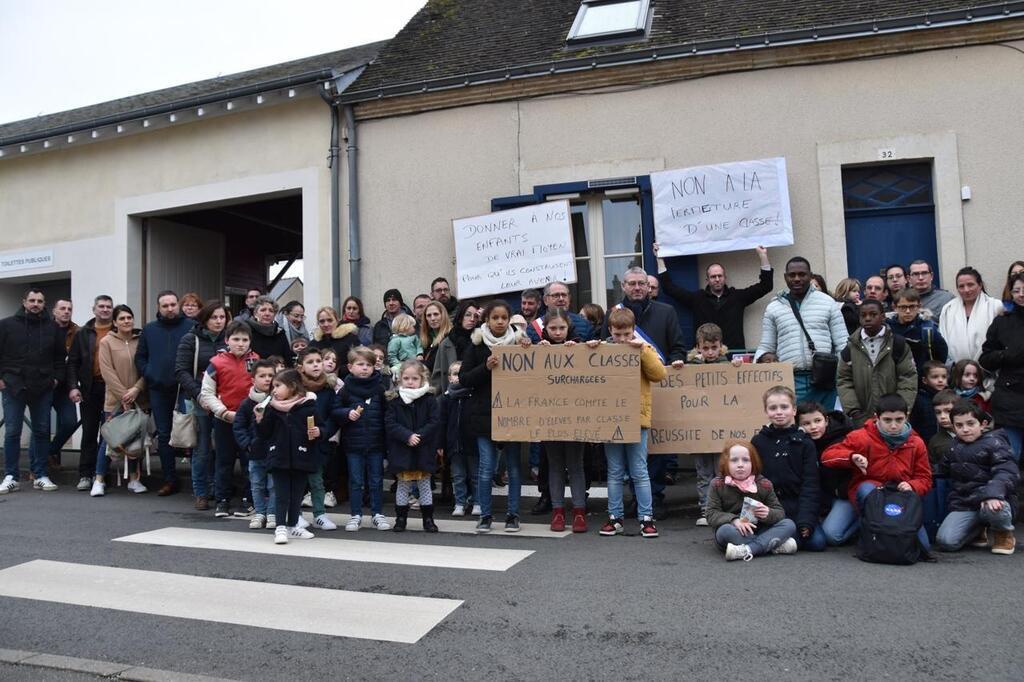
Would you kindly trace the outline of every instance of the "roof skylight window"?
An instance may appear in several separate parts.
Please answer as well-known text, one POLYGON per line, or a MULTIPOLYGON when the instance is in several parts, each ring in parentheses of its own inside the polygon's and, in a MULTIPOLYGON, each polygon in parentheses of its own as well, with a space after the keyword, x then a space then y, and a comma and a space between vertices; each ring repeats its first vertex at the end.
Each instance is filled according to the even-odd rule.
POLYGON ((640 36, 645 34, 648 22, 650 0, 583 0, 567 37, 567 42, 574 42, 640 36))

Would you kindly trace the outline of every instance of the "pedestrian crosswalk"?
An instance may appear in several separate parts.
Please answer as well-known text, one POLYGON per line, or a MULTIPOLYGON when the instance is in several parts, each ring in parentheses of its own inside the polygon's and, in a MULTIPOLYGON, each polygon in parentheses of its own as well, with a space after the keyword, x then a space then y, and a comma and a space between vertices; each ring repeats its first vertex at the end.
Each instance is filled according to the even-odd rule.
MULTIPOLYGON (((512 538, 517 537, 552 538, 560 538, 569 537, 571 533, 559 533, 551 531, 548 524, 532 523, 521 523, 519 532, 515 533, 494 532, 487 536, 492 537, 512 538)), ((476 534, 477 520, 456 520, 434 519, 441 533, 476 534)), ((327 513, 328 518, 340 527, 344 526, 351 517, 347 514, 337 514, 327 513)), ((415 512, 411 512, 408 523, 407 530, 421 532, 422 528, 415 512)), ((364 529, 373 531, 367 516, 363 520, 364 529)), ((313 514, 307 512, 303 515, 311 523, 314 519, 313 514)), ((248 518, 242 518, 248 522, 248 518)))

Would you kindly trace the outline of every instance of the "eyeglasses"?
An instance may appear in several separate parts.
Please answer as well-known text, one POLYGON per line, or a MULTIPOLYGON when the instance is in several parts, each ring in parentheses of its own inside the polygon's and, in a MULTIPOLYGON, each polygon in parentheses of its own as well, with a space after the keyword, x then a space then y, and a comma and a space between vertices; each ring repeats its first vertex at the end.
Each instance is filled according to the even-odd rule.
POLYGON ((433 293, 437 293, 437 294, 450 292, 450 288, 446 287, 440 287, 433 289, 433 293))
POLYGON ((566 292, 553 292, 547 295, 551 298, 568 298, 569 294, 566 292))

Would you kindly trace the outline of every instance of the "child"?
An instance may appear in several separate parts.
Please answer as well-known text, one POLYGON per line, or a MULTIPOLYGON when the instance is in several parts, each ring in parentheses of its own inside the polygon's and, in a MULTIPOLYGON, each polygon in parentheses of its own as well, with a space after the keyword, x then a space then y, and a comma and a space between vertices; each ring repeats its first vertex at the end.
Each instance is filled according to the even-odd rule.
POLYGON ((928 443, 938 430, 932 405, 935 394, 947 388, 948 370, 942 362, 935 360, 928 360, 921 369, 921 382, 910 418, 911 425, 924 442, 928 443))
MULTIPOLYGON (((705 364, 729 362, 728 349, 722 342, 723 332, 717 324, 707 323, 700 326, 696 331, 696 346, 688 353, 686 361, 690 364, 705 364)), ((696 471, 696 487, 700 509, 700 513, 696 522, 696 526, 707 526, 706 508, 708 488, 711 480, 715 477, 720 453, 693 454, 693 461, 696 471)), ((742 359, 738 357, 733 359, 732 364, 736 366, 742 364, 742 359)))
POLYGON ((392 330, 393 334, 388 344, 387 353, 388 364, 392 367, 393 373, 397 373, 399 365, 407 360, 422 359, 423 349, 419 337, 416 332, 416 326, 415 319, 410 315, 402 313, 396 316, 392 322, 392 330))
MULTIPOLYGON (((462 362, 456 361, 449 366, 448 375, 448 389, 439 399, 440 424, 439 431, 443 439, 439 444, 444 446, 438 450, 445 458, 450 469, 455 500, 452 516, 465 516, 467 506, 471 500, 476 498, 475 492, 478 472, 478 457, 475 440, 468 436, 467 428, 468 418, 468 404, 471 391, 459 383, 459 372, 462 366, 462 362)), ((473 513, 478 514, 480 509, 474 506, 473 513)))
POLYGON ((985 526, 991 526, 993 531, 992 554, 1013 555, 1015 547, 1013 517, 1017 504, 1016 486, 1019 480, 1019 470, 1012 456, 1009 444, 1002 431, 983 433, 989 422, 989 415, 972 401, 960 400, 952 408, 950 415, 956 434, 952 447, 940 465, 940 471, 950 479, 949 512, 938 530, 937 544, 944 551, 957 551, 969 542, 976 547, 988 547, 988 536, 985 526))
POLYGON ((591 329, 600 330, 603 326, 605 314, 604 310, 599 304, 589 303, 582 306, 579 312, 591 325, 591 329))
POLYGON ((338 361, 337 354, 332 348, 323 348, 321 351, 324 373, 333 384, 338 392, 341 388, 341 382, 337 382, 338 376, 338 361))
POLYGON ((960 399, 953 390, 948 388, 940 391, 933 396, 931 407, 936 426, 936 432, 928 441, 929 460, 933 478, 933 487, 924 497, 924 524, 930 540, 934 541, 940 526, 948 512, 949 479, 940 471, 940 465, 951 449, 955 435, 955 431, 950 418, 950 413, 954 404, 960 399))
POLYGON ((250 529, 268 528, 273 530, 276 526, 276 504, 272 480, 268 475, 266 455, 267 443, 257 433, 254 409, 270 395, 275 372, 273 363, 268 360, 257 360, 252 369, 253 385, 248 395, 240 404, 235 416, 232 428, 236 443, 249 461, 248 470, 255 513, 249 524, 250 529))
MULTIPOLYGON (((578 442, 549 441, 541 443, 547 458, 547 474, 548 491, 552 506, 552 518, 549 529, 556 532, 564 532, 566 528, 564 489, 566 484, 565 471, 568 469, 573 508, 571 527, 573 532, 582 533, 587 531, 586 513, 586 484, 583 457, 583 444, 578 442)), ((544 317, 544 327, 539 345, 573 345, 580 340, 574 332, 571 320, 564 308, 551 308, 544 317)))
POLYGON ((826 539, 819 522, 821 488, 817 450, 811 438, 796 425, 796 398, 792 388, 774 385, 763 394, 763 405, 769 421, 751 440, 756 450, 761 454, 764 476, 770 480, 787 516, 795 522, 798 531, 795 539, 799 549, 811 551, 825 550, 826 539))
MULTIPOLYGON (((820 526, 828 545, 839 546, 845 543, 852 535, 843 519, 847 519, 853 511, 848 499, 850 472, 846 470, 824 468, 818 470, 821 486, 821 511, 825 516, 820 526)), ((815 446, 819 460, 824 450, 843 439, 853 428, 853 422, 841 411, 828 412, 819 403, 812 401, 804 401, 797 406, 797 419, 800 427, 811 439, 815 446)))
MULTIPOLYGON (((328 531, 337 529, 337 525, 329 519, 326 513, 325 473, 333 497, 333 487, 338 478, 337 452, 328 438, 338 429, 331 415, 335 399, 335 391, 324 372, 321 351, 317 348, 308 347, 300 353, 296 360, 296 367, 305 391, 314 394, 316 398, 316 412, 320 421, 323 438, 316 443, 321 455, 320 459, 324 468, 311 473, 308 479, 310 503, 313 509, 314 519, 313 524, 322 530, 328 531)), ((337 503, 331 500, 333 506, 337 503)))
POLYGON ((267 465, 272 477, 275 492, 276 518, 279 522, 275 529, 274 543, 287 544, 290 538, 311 539, 314 535, 298 524, 301 517, 301 502, 309 474, 319 471, 322 464, 320 450, 316 445, 320 435, 315 394, 305 392, 299 372, 293 370, 286 370, 275 375, 270 402, 265 409, 255 408, 254 412, 257 423, 257 433, 267 444, 267 465))
POLYGON ((724 552, 727 561, 742 559, 746 561, 770 552, 774 554, 794 554, 797 550, 797 542, 793 539, 797 528, 792 520, 785 517, 785 512, 775 493, 771 481, 760 475, 762 463, 756 449, 750 442, 735 440, 726 443, 719 459, 718 474, 709 487, 707 510, 708 522, 714 532, 715 542, 724 552), (747 497, 757 502, 751 509, 754 521, 742 515, 747 497))
POLYGON ((385 390, 391 390, 393 384, 393 380, 391 368, 386 364, 387 352, 387 348, 380 344, 373 344, 368 347, 374 352, 376 360, 374 368, 382 374, 382 384, 385 390))
POLYGON ((369 493, 372 526, 384 532, 392 527, 383 513, 383 464, 385 448, 385 394, 381 373, 374 368, 377 361, 375 353, 363 345, 350 350, 348 356, 348 373, 340 390, 332 416, 343 429, 342 447, 347 461, 349 474, 349 499, 351 516, 345 527, 346 531, 356 532, 361 528, 364 487, 369 493))
MULTIPOLYGON (((471 344, 464 354, 459 374, 460 384, 472 391, 468 406, 468 433, 476 440, 479 456, 477 495, 481 514, 475 530, 479 533, 491 532, 492 524, 492 483, 497 463, 497 446, 491 439, 491 390, 492 370, 498 363, 498 357, 492 354, 492 347, 519 344, 530 346, 529 336, 513 331, 510 326, 511 308, 504 300, 497 299, 490 302, 482 311, 483 324, 471 333, 471 344)), ((508 504, 505 527, 505 532, 518 532, 520 528, 518 511, 521 489, 520 461, 517 455, 509 458, 507 469, 508 477, 508 504)), ((513 443, 507 448, 508 452, 519 453, 519 444, 513 443)))
POLYGON ((293 364, 297 362, 299 356, 309 345, 308 339, 302 336, 299 336, 291 341, 291 351, 293 364))
POLYGON ((985 371, 977 361, 967 359, 956 362, 953 367, 951 379, 952 385, 958 396, 976 402, 986 413, 990 413, 990 393, 984 389, 985 371))
MULTIPOLYGON (((612 309, 607 316, 608 326, 611 336, 608 343, 625 344, 641 349, 640 367, 641 391, 640 411, 641 433, 640 442, 628 444, 605 442, 605 453, 608 470, 608 503, 609 519, 598 532, 605 537, 623 533, 623 480, 628 469, 637 502, 637 512, 641 527, 641 535, 646 538, 656 538, 658 534, 653 517, 653 501, 647 462, 647 439, 651 421, 652 404, 650 384, 664 379, 667 372, 654 348, 636 336, 634 313, 625 307, 612 309)), ((586 342, 588 347, 596 347, 599 342, 595 340, 586 342)))
POLYGON ((275 370, 275 375, 287 369, 284 359, 280 356, 272 355, 266 358, 269 362, 273 363, 275 370))
MULTIPOLYGON (((845 533, 852 533, 851 527, 859 528, 859 521, 856 517, 865 499, 872 491, 890 481, 898 481, 898 489, 923 496, 932 488, 932 478, 927 451, 922 440, 912 430, 908 421, 909 406, 899 394, 891 393, 881 396, 876 404, 875 418, 847 435, 842 441, 826 449, 822 455, 821 463, 828 467, 853 470, 848 494, 851 508, 845 518, 837 519, 837 526, 846 528, 845 533)), ((923 524, 917 535, 925 551, 930 545, 923 524)))
POLYGON ((436 450, 439 421, 438 405, 429 382, 429 372, 422 363, 414 359, 402 361, 398 371, 399 387, 388 396, 389 400, 385 414, 385 432, 389 441, 389 471, 395 475, 398 482, 396 493, 396 520, 393 531, 405 531, 409 507, 409 493, 415 482, 419 490, 420 507, 424 531, 431 533, 439 532, 433 518, 431 476, 436 470, 436 450))
POLYGON ((227 348, 222 349, 213 356, 203 377, 199 403, 215 417, 213 432, 214 439, 216 472, 215 476, 216 518, 230 517, 231 483, 236 457, 240 463, 246 480, 242 495, 242 507, 235 515, 243 517, 251 515, 255 510, 251 503, 248 478, 248 462, 245 454, 237 445, 232 428, 232 424, 239 406, 252 387, 252 369, 259 356, 250 350, 251 330, 247 323, 233 320, 225 329, 227 348))

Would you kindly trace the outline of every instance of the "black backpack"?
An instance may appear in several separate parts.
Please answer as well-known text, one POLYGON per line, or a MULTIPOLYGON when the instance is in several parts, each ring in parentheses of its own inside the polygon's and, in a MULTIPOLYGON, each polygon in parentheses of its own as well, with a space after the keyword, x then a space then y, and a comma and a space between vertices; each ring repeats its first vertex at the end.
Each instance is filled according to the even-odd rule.
POLYGON ((905 492, 899 491, 894 481, 873 491, 865 498, 860 520, 861 524, 857 556, 860 560, 876 563, 910 565, 928 557, 916 534, 923 524, 923 510, 921 499, 912 491, 905 492))

